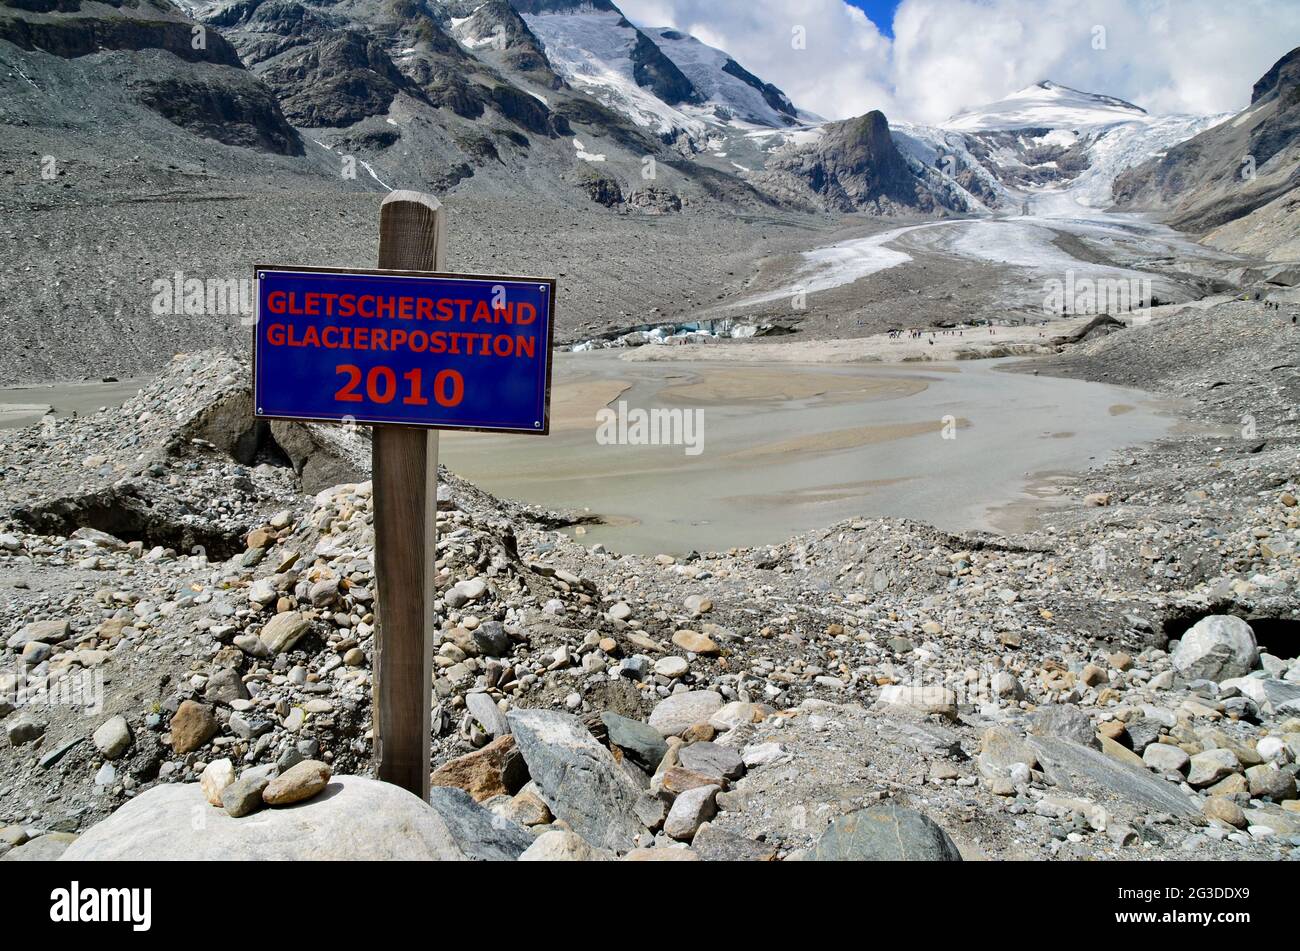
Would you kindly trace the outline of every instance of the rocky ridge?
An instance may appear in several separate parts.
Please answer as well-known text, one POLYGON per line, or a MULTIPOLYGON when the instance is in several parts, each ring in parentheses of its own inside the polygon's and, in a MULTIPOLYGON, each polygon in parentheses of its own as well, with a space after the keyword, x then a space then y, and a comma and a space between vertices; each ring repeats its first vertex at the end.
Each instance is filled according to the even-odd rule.
POLYGON ((1280 59, 1254 87, 1250 106, 1245 111, 1123 174, 1114 184, 1114 198, 1118 207, 1133 210, 1159 211, 1176 227, 1200 233, 1211 232, 1210 242, 1224 249, 1257 252, 1271 260, 1294 260, 1298 251, 1294 228, 1284 210, 1295 206, 1300 179, 1300 47, 1280 59), (1251 233, 1267 232, 1267 242, 1251 242, 1251 233), (1224 228, 1240 220, 1241 226, 1224 228))

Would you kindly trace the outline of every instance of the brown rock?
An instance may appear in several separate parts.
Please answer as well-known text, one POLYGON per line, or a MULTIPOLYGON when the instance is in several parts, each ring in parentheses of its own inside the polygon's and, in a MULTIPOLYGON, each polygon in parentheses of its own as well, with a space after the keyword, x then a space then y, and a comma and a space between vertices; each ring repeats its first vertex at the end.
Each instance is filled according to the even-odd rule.
POLYGON ((682 629, 675 632, 671 639, 673 643, 684 650, 703 656, 717 656, 720 652, 720 648, 712 639, 701 633, 686 629, 682 629))
POLYGON ((715 737, 717 731, 708 723, 697 723, 686 729, 682 734, 682 740, 687 744, 710 741, 715 737))
POLYGON ((329 766, 323 762, 315 760, 306 760, 297 764, 270 782, 262 794, 263 803, 273 806, 282 806, 304 801, 315 796, 325 789, 332 774, 329 766))
POLYGON ((1107 672, 1095 664, 1089 664, 1084 667, 1082 674, 1083 682, 1088 686, 1095 686, 1107 683, 1108 679, 1107 672))
POLYGON ((1099 734, 1102 752, 1112 759, 1144 769, 1148 768, 1143 759, 1131 750, 1110 738, 1099 734))
POLYGON ((246 541, 247 550, 264 549, 268 549, 273 545, 276 539, 275 533, 266 528, 258 528, 248 534, 246 541))
POLYGON ((553 816, 544 800, 530 788, 526 787, 514 796, 510 801, 500 808, 498 814, 507 819, 526 827, 548 824, 553 821, 553 816))
POLYGON ((1132 668, 1133 664, 1133 658, 1127 653, 1123 652, 1119 652, 1108 655, 1108 663, 1115 669, 1121 671, 1126 671, 1132 668))
POLYGON ((203 746, 218 732, 219 726, 212 707, 186 699, 179 707, 170 724, 173 749, 178 754, 189 753, 203 746))
POLYGON ((638 651, 660 654, 666 653, 665 649, 650 637, 636 630, 628 630, 620 635, 638 651))
POLYGON ((498 795, 514 795, 528 780, 527 768, 520 753, 516 748, 514 737, 508 734, 494 740, 481 749, 446 762, 433 771, 430 778, 431 785, 455 787, 465 790, 474 800, 481 802, 498 795))
POLYGON ((664 771, 662 775, 662 786, 665 791, 677 795, 688 790, 704 786, 712 786, 725 785, 725 780, 721 780, 715 776, 709 776, 678 766, 674 766, 664 771))
POLYGON ((1221 796, 1212 796, 1205 800, 1202 808, 1204 814, 1207 818, 1217 820, 1235 828, 1244 829, 1248 824, 1243 810, 1232 800, 1221 796))
POLYGON ((1118 721, 1113 720, 1101 723, 1098 727, 1098 733, 1102 736, 1127 746, 1132 746, 1127 742, 1127 733, 1124 724, 1118 721))
POLYGON ((1226 796, 1234 796, 1238 794, 1249 794, 1249 787, 1246 778, 1240 774, 1233 773, 1205 790, 1211 797, 1226 796))

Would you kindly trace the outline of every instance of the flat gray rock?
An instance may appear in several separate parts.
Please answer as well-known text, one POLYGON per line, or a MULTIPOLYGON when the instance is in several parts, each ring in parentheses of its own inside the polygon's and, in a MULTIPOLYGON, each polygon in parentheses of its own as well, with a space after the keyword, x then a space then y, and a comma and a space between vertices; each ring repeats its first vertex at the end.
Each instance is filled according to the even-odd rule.
POLYGON ((1091 716, 1075 704, 1049 704, 1039 708, 1031 717, 1030 733, 1042 737, 1060 738, 1093 748, 1098 748, 1100 744, 1096 737, 1096 728, 1091 716))
POLYGON ((601 721, 608 733, 610 743, 623 751, 626 756, 651 773, 656 769, 668 750, 667 744, 658 730, 646 723, 625 717, 611 711, 607 711, 601 714, 601 721))
POLYGON ((224 810, 208 804, 198 784, 157 785, 123 805, 116 812, 84 833, 62 857, 67 861, 275 860, 467 860, 446 822, 435 809, 408 792, 389 784, 357 776, 334 777, 319 796, 294 806, 263 810, 242 819, 231 818, 224 810))
POLYGON ((738 779, 745 773, 745 766, 739 753, 733 748, 710 742, 700 742, 681 748, 678 755, 681 765, 693 771, 704 775, 732 780, 738 779))
POLYGON ((523 827, 490 811, 479 804, 464 790, 452 787, 434 787, 430 792, 430 804, 443 819, 461 850, 471 859, 482 861, 514 861, 533 843, 534 837, 523 827))
POLYGON ((880 735, 889 737, 891 741, 901 743, 919 752, 934 755, 963 756, 960 737, 950 729, 925 720, 914 709, 892 704, 882 704, 879 708, 880 712, 888 715, 876 722, 876 729, 880 735))
POLYGON ((673 694, 659 702, 649 717, 648 723, 665 736, 678 735, 694 724, 708 721, 723 705, 723 698, 719 693, 712 691, 686 691, 673 694))
POLYGON ((692 842, 692 849, 705 861, 775 861, 776 850, 771 846, 727 830, 721 829, 706 823, 697 832, 692 842))
POLYGON ((962 861, 960 852, 945 831, 930 818, 916 811, 892 804, 874 806, 837 818, 824 832, 809 856, 811 861, 962 861))
POLYGON ((530 709, 510 711, 507 718, 534 783, 554 815, 563 820, 591 845, 624 852, 633 846, 633 838, 644 830, 636 816, 637 799, 640 792, 609 753, 576 717, 556 711, 530 709))
POLYGON ((474 692, 466 695, 465 699, 467 710, 482 727, 487 734, 494 738, 500 737, 510 732, 504 715, 496 704, 488 694, 481 692, 474 692))
POLYGON ((32 622, 7 639, 7 648, 16 651, 21 651, 24 646, 32 642, 36 642, 54 644, 70 636, 71 631, 69 622, 62 619, 32 622))
POLYGON ((1200 810, 1176 787, 1145 769, 1119 762, 1096 750, 1055 737, 1028 737, 1027 744, 1035 753, 1044 772, 1065 792, 1097 799, 1115 799, 1140 810, 1162 812, 1183 816, 1200 816, 1200 810))

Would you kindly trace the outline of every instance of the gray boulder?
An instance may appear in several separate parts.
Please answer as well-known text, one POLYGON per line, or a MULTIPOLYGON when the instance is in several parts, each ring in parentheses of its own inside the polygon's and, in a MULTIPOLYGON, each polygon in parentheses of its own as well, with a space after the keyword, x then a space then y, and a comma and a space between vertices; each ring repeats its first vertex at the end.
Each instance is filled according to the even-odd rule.
POLYGON ((33 838, 5 853, 0 861, 38 861, 42 862, 57 860, 77 839, 76 834, 51 832, 33 838))
POLYGON ((35 642, 51 644, 64 640, 71 635, 71 628, 68 621, 61 619, 31 622, 9 638, 6 643, 9 649, 19 651, 29 643, 35 642))
POLYGON ((821 836, 808 859, 815 861, 961 861, 961 856, 955 844, 942 828, 924 814, 892 804, 884 804, 870 807, 836 819, 821 836))
POLYGON ((1153 717, 1144 716, 1129 719, 1125 726, 1133 751, 1141 755, 1149 745, 1155 742, 1160 735, 1164 726, 1163 722, 1153 717))
POLYGON ((1038 736, 1059 738, 1096 749, 1101 747, 1096 735, 1096 728, 1090 715, 1074 704, 1050 704, 1042 707, 1034 714, 1031 720, 1030 733, 1038 736))
POLYGON ((500 737, 509 733, 509 728, 504 715, 496 704, 488 694, 480 692, 469 693, 465 698, 467 710, 474 719, 480 724, 488 735, 494 738, 500 737))
POLYGON ((534 837, 523 827, 484 808, 462 789, 451 787, 434 787, 430 792, 430 804, 443 819, 462 851, 471 859, 483 861, 515 861, 534 841, 534 837))
POLYGON ((1055 737, 1030 737, 1027 742, 1047 776, 1061 792, 1103 802, 1115 812, 1134 814, 1165 812, 1179 816, 1193 817, 1200 815, 1200 809, 1174 785, 1158 777, 1147 769, 1116 760, 1097 750, 1055 737))
POLYGON ((1254 633, 1248 624, 1240 618, 1228 615, 1217 615, 1204 618, 1184 633, 1171 657, 1174 668, 1187 680, 1206 679, 1217 681, 1245 675, 1255 668, 1259 661, 1259 652, 1254 633))
POLYGON ((679 735, 694 724, 706 722, 723 706, 722 696, 714 691, 682 691, 671 695, 659 702, 649 717, 649 724, 665 736, 679 735))
POLYGON ((115 759, 123 755, 131 745, 132 737, 129 725, 125 717, 119 715, 111 718, 103 724, 94 732, 92 739, 97 749, 108 759, 115 759))
POLYGON ((360 777, 334 777, 323 793, 310 800, 285 808, 265 810, 239 820, 208 804, 199 784, 166 784, 153 787, 130 801, 82 835, 62 857, 67 861, 256 860, 467 860, 443 817, 432 807, 400 787, 360 777))
POLYGON ((591 845, 617 851, 624 851, 633 847, 633 838, 644 830, 636 816, 636 807, 639 790, 611 755, 576 717, 556 711, 532 709, 511 711, 507 717, 532 779, 551 811, 591 845))
POLYGON ((601 713, 601 721, 607 730, 610 744, 619 748, 631 760, 649 772, 654 772, 668 750, 667 744, 658 730, 646 723, 625 717, 611 711, 601 713))
POLYGON ((745 773, 745 767, 740 755, 734 748, 711 742, 699 742, 682 748, 679 753, 679 759, 682 766, 695 772, 708 776, 735 780, 745 773))
POLYGON ((489 657, 499 657, 508 656, 510 652, 510 638, 501 621, 488 620, 482 622, 471 632, 471 636, 480 653, 489 657))

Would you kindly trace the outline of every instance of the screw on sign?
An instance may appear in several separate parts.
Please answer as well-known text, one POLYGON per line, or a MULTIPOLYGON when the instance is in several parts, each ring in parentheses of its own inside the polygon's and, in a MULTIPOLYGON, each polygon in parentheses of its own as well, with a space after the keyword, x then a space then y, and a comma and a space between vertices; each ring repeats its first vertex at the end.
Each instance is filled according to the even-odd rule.
POLYGON ((257 417, 373 426, 372 469, 375 514, 375 567, 378 590, 374 698, 374 731, 379 778, 428 799, 429 780, 438 429, 455 429, 542 434, 548 433, 555 283, 552 279, 442 273, 446 224, 437 200, 420 192, 391 192, 381 205, 378 271, 264 265, 255 268, 257 315, 254 346, 254 396, 257 417))

